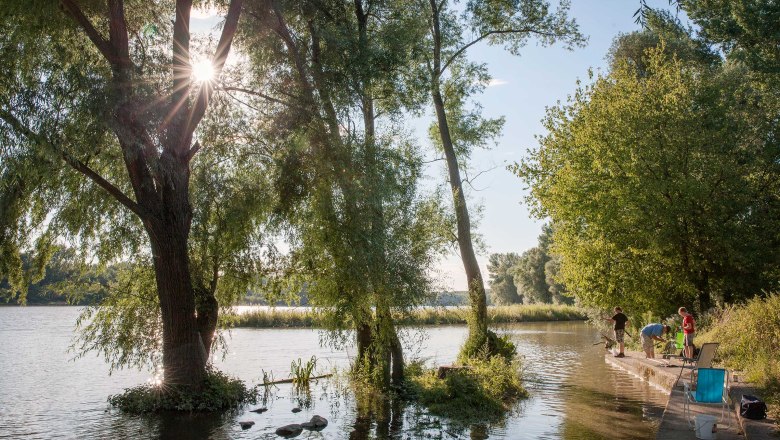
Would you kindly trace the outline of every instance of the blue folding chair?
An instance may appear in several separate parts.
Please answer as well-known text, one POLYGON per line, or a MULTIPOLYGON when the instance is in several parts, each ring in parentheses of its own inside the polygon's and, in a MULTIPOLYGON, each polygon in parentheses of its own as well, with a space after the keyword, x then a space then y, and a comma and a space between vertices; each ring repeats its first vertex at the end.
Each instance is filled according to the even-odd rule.
POLYGON ((693 384, 686 382, 684 385, 686 400, 684 404, 684 413, 690 425, 693 427, 693 418, 691 412, 691 405, 695 404, 706 405, 721 405, 721 414, 720 421, 728 419, 728 427, 731 427, 731 420, 728 399, 728 375, 725 369, 709 368, 698 368, 698 373, 693 384))

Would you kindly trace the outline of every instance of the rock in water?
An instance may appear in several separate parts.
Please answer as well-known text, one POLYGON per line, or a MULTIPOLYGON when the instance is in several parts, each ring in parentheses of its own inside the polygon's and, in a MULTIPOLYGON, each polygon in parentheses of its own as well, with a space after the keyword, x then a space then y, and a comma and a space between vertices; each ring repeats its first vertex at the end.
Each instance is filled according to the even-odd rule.
POLYGON ((311 431, 316 430, 316 426, 311 422, 303 422, 305 423, 301 423, 301 427, 304 429, 311 431))
POLYGON ((300 424, 291 424, 290 425, 286 425, 276 429, 276 434, 283 437, 287 438, 291 438, 297 436, 302 432, 303 428, 300 424))
POLYGON ((327 419, 318 415, 314 415, 311 419, 309 423, 313 424, 317 430, 321 430, 327 427, 328 423, 327 419))
POLYGON ((292 409, 293 414, 294 413, 297 413, 303 411, 298 407, 296 407, 292 409))
POLYGON ((254 421, 240 421, 239 423, 240 425, 243 430, 246 430, 252 427, 255 423, 254 421))
POLYGON ((268 409, 264 407, 260 408, 258 408, 256 409, 250 410, 250 412, 261 413, 266 412, 268 409))

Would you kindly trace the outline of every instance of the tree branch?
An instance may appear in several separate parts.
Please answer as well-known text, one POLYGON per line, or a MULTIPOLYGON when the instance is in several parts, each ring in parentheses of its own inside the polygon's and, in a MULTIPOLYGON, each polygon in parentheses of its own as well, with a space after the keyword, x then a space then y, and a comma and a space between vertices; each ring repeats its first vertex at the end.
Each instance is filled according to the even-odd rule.
POLYGON ((66 163, 101 187, 121 203, 141 218, 145 218, 145 211, 135 201, 131 199, 117 187, 96 172, 87 165, 79 160, 69 153, 52 142, 44 136, 33 131, 12 114, 4 109, 0 108, 0 117, 17 131, 30 140, 45 146, 52 150, 62 158, 66 163))
POLYGON ((172 109, 172 113, 178 113, 189 95, 191 66, 190 63, 190 35, 189 26, 192 0, 176 0, 175 17, 173 35, 173 80, 172 101, 174 105, 172 109))
POLYGON ((115 53, 117 64, 123 68, 127 68, 132 66, 129 53, 129 42, 127 25, 125 18, 123 0, 108 0, 109 14, 109 28, 110 44, 115 53))
POLYGON ((437 76, 441 75, 457 57, 463 54, 467 49, 488 37, 492 35, 496 35, 518 33, 529 33, 553 37, 554 36, 558 36, 558 34, 534 30, 533 28, 522 28, 520 29, 515 29, 493 30, 480 35, 479 37, 460 48, 446 61, 441 69, 437 72, 437 76))
MULTIPOLYGON (((218 45, 212 60, 212 64, 215 78, 220 76, 230 51, 233 40, 236 32, 241 11, 243 4, 243 0, 231 0, 226 17, 218 45)), ((200 89, 197 100, 189 119, 187 134, 191 135, 204 116, 210 97, 213 92, 213 87, 209 84, 203 84, 200 89)), ((185 136, 184 138, 189 138, 189 136, 185 136)))
POLYGON ((225 86, 223 85, 219 87, 220 90, 229 91, 233 91, 251 95, 259 97, 268 100, 268 101, 286 106, 303 110, 308 110, 304 108, 295 104, 284 101, 277 98, 272 97, 263 93, 239 87, 229 86, 225 86))
POLYGON ((61 4, 64 8, 74 19, 80 27, 84 30, 88 37, 98 49, 109 63, 113 65, 117 62, 117 57, 114 49, 109 42, 104 39, 102 35, 98 32, 88 18, 84 14, 74 0, 60 0, 61 4))

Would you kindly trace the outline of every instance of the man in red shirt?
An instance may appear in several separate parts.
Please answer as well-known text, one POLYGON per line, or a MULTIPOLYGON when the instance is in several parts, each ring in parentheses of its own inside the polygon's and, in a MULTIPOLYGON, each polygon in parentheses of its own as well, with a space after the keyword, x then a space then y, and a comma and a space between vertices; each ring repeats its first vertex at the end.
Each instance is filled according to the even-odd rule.
POLYGON ((695 332, 695 321, 692 315, 688 313, 686 307, 679 307, 678 314, 683 317, 682 325, 684 336, 684 356, 687 358, 693 358, 694 352, 694 347, 693 343, 695 332))

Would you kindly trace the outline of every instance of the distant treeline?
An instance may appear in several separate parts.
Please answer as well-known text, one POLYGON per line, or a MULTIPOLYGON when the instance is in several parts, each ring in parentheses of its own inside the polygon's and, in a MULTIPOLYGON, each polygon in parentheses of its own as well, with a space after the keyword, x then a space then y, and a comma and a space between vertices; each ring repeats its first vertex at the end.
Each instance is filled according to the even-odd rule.
MULTIPOLYGON (((122 268, 122 263, 106 266, 92 265, 80 263, 73 248, 63 248, 54 252, 50 261, 39 271, 35 270, 36 262, 26 253, 21 254, 27 288, 26 292, 14 292, 6 278, 0 279, 0 303, 39 305, 92 305, 98 303, 109 294, 110 287, 116 280, 117 274, 122 268)), ((468 304, 468 294, 465 290, 464 291, 440 292, 430 298, 425 305, 457 306, 468 304)), ((284 302, 276 301, 269 304, 264 292, 248 291, 245 296, 238 301, 238 305, 289 305, 284 302)), ((309 306, 308 290, 304 286, 298 294, 293 296, 295 305, 309 306)))
POLYGON ((13 290, 7 278, 0 279, 0 301, 7 303, 39 305, 48 304, 64 304, 85 305, 96 304, 108 295, 108 287, 111 280, 115 279, 119 266, 115 265, 101 268, 97 265, 86 265, 79 263, 80 259, 76 257, 76 251, 71 248, 63 248, 54 252, 47 264, 36 270, 37 262, 27 253, 21 253, 23 272, 25 279, 26 291, 18 292, 13 290))
POLYGON ((501 253, 491 254, 489 258, 488 269, 490 277, 490 297, 493 303, 498 305, 521 304, 572 304, 574 299, 566 294, 566 287, 558 281, 557 275, 560 269, 560 258, 550 254, 549 250, 552 242, 553 226, 548 224, 543 227, 542 233, 538 238, 538 245, 519 255, 515 253, 501 253))

